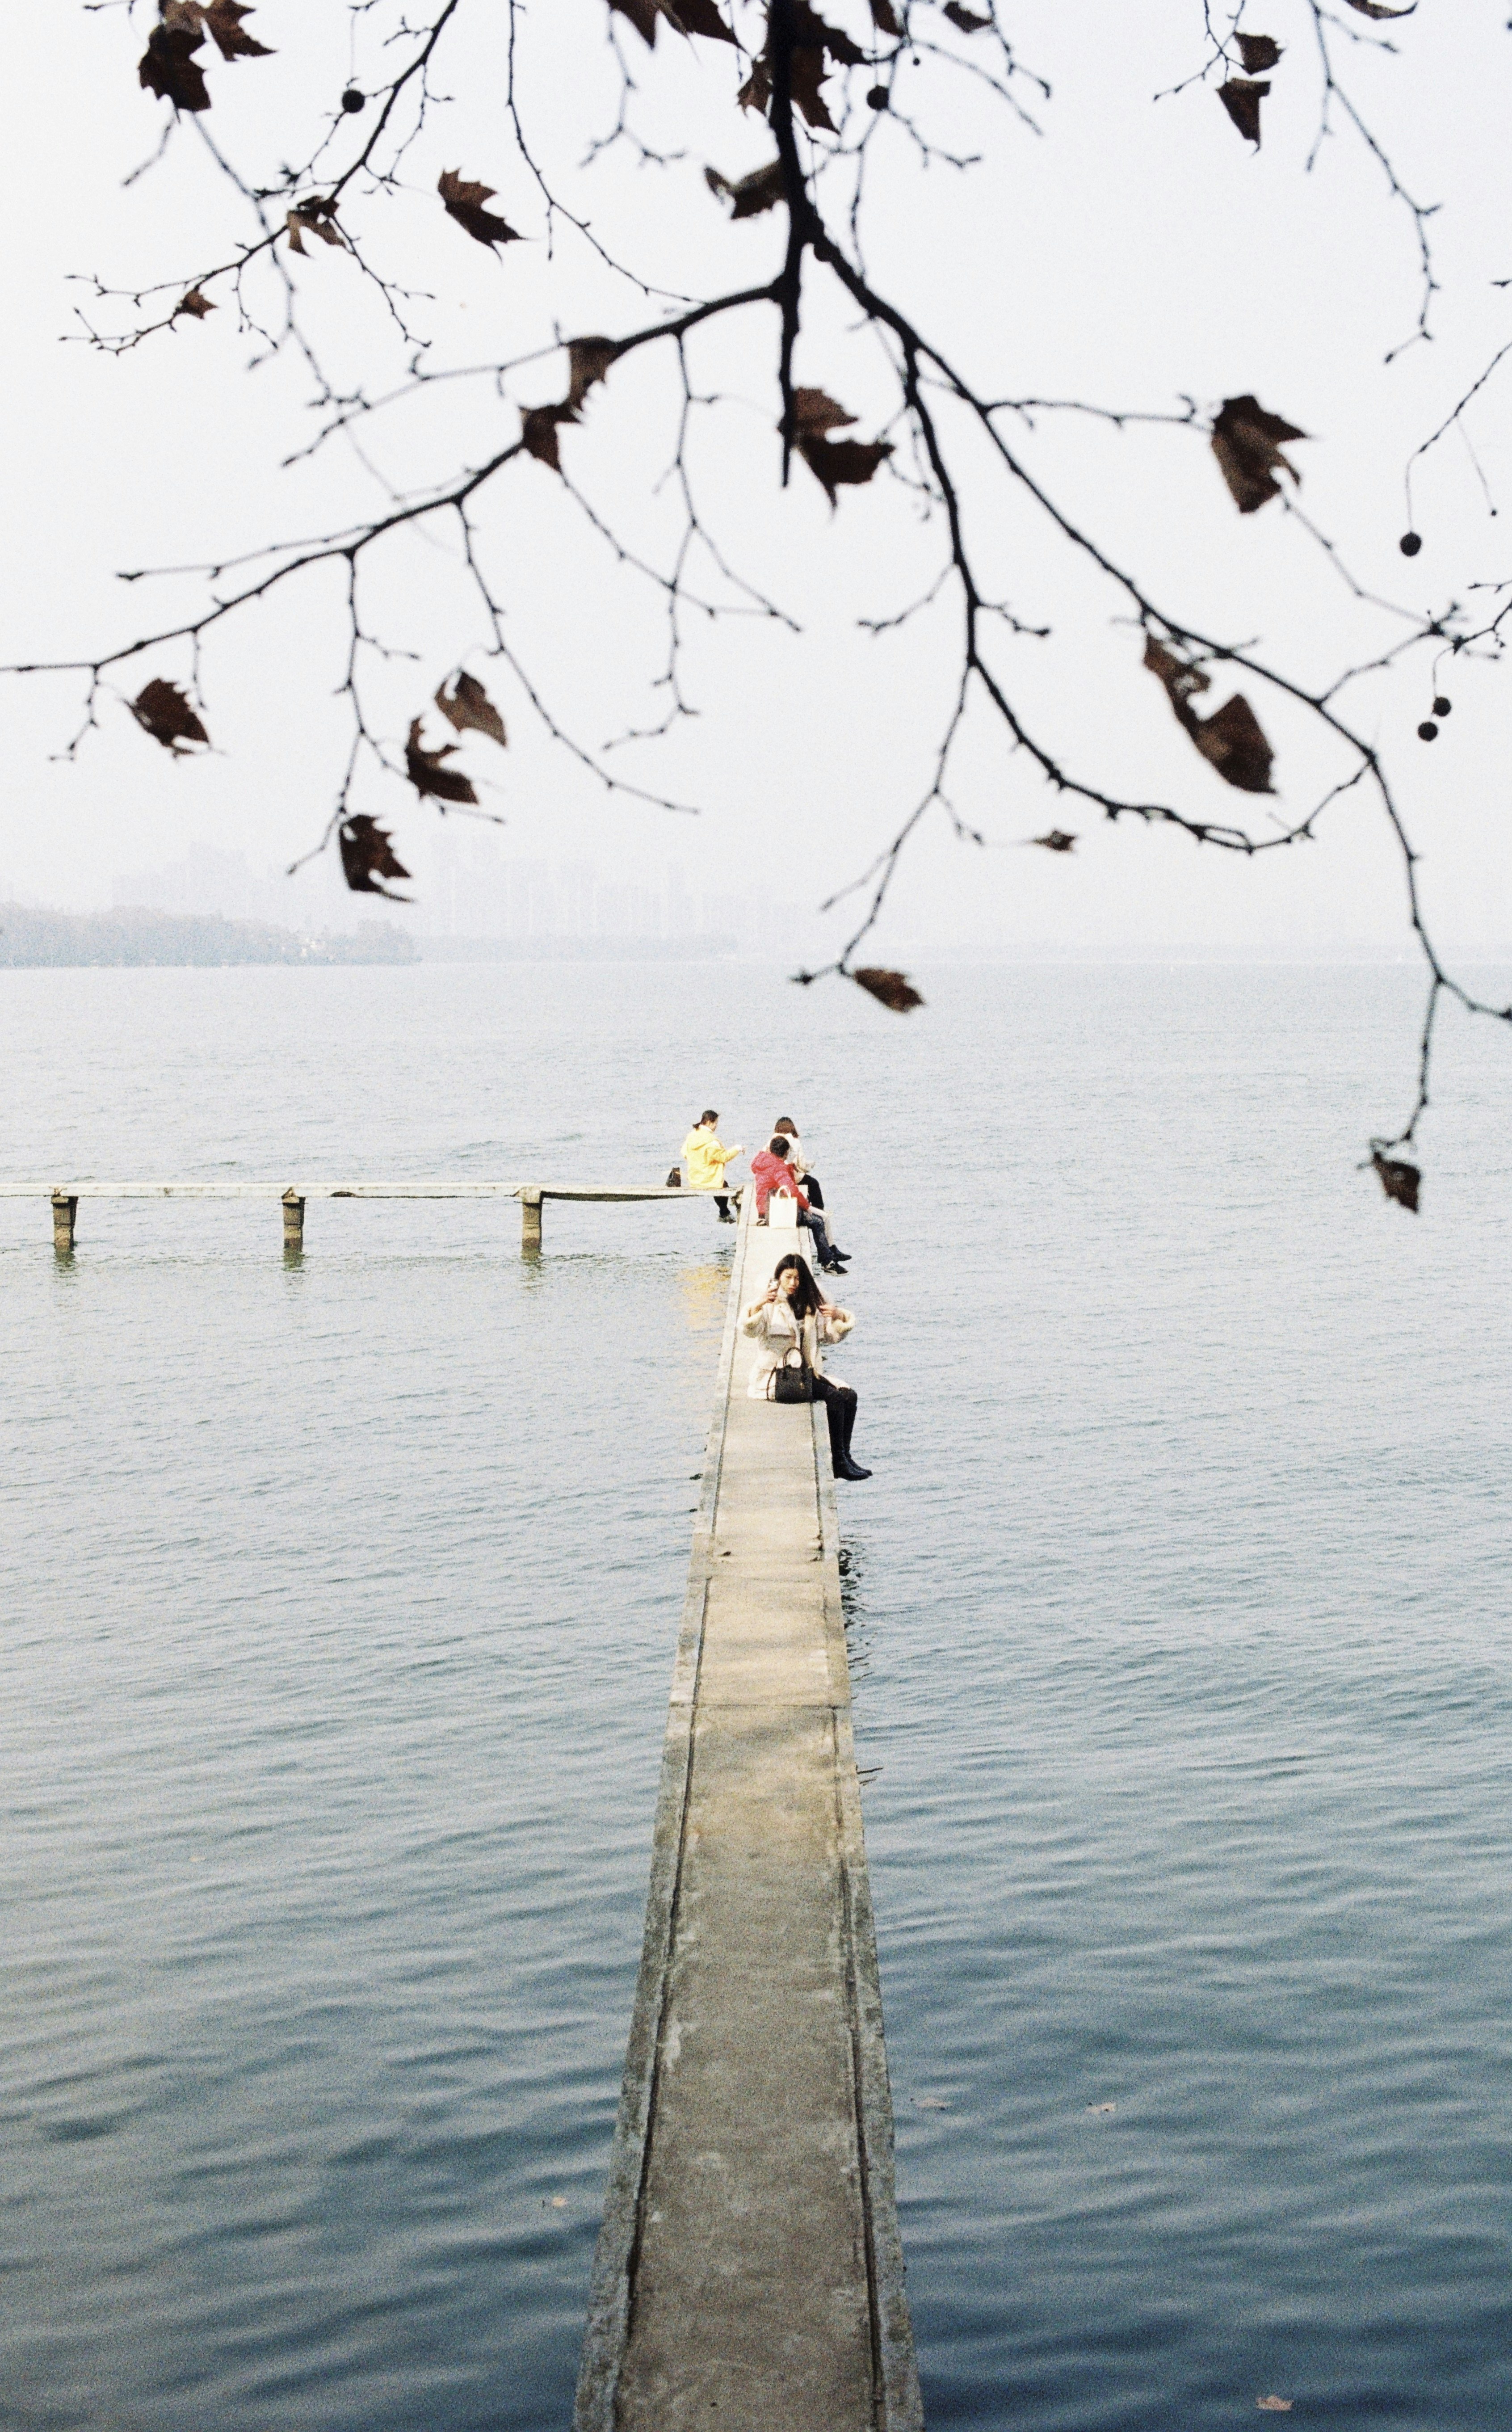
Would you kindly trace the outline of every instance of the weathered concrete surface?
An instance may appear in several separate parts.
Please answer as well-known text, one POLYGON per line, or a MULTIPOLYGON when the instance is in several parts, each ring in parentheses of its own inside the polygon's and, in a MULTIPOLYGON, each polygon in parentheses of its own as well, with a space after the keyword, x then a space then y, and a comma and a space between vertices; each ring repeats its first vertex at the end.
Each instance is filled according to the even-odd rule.
POLYGON ((665 1744, 643 1959, 578 2395, 576 2432, 912 2432, 922 2421, 896 2221, 891 2114, 849 1711, 833 1495, 822 1411, 749 1402, 745 1392, 754 1347, 736 1332, 739 1309, 764 1287, 787 1236, 753 1227, 748 1192, 739 1235, 665 1744))

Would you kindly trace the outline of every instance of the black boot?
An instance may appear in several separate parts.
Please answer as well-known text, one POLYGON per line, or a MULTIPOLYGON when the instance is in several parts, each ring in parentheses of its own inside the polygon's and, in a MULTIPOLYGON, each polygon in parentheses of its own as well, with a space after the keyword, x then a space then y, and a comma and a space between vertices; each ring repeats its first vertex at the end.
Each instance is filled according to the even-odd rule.
POLYGON ((852 1480, 861 1480, 870 1477, 872 1472, 853 1461, 850 1452, 850 1441, 859 1404, 853 1394, 840 1408, 840 1440, 838 1449, 832 1446, 832 1465, 835 1477, 852 1480))

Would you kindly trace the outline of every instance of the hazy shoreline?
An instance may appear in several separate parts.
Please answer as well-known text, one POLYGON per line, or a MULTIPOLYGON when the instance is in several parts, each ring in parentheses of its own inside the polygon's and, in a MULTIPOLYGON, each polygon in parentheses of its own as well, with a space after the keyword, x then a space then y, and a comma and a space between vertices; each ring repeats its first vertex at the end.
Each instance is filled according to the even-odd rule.
MULTIPOLYGON (((366 919, 351 930, 307 931, 214 914, 177 914, 139 906, 81 913, 0 903, 0 970, 387 966, 519 964, 661 964, 702 961, 771 963, 772 955, 748 954, 728 935, 470 937, 412 935, 392 920, 366 919)), ((1156 945, 1094 955, 1050 945, 1004 947, 975 937, 948 942, 916 940, 892 953, 910 969, 950 966, 1016 969, 1250 969, 1417 968, 1420 959, 1410 947, 1284 954, 1206 941, 1156 945)), ((1502 970, 1512 964, 1512 945, 1459 957, 1465 969, 1502 970)))
POLYGON ((129 968, 188 966, 410 963, 419 959, 413 941, 394 923, 371 921, 349 933, 303 934, 273 924, 208 915, 165 913, 136 906, 85 915, 11 904, 0 905, 0 968, 129 968))
POLYGON ((0 968, 217 968, 257 965, 312 966, 536 961, 662 961, 727 958, 735 953, 734 941, 727 936, 467 937, 412 936, 392 920, 366 920, 350 931, 305 931, 214 914, 176 914, 131 905, 95 913, 76 913, 12 904, 0 904, 0 968))

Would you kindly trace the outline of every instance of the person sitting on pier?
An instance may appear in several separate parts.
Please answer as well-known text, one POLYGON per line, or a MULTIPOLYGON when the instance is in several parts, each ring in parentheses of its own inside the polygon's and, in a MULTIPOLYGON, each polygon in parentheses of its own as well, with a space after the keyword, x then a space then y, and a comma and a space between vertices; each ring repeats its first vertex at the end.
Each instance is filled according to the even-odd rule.
POLYGON ((744 1154, 739 1146, 726 1150, 717 1139, 718 1112, 706 1108, 683 1142, 681 1153, 685 1174, 683 1188, 714 1193, 720 1223, 735 1222, 730 1204, 731 1194, 723 1189, 726 1166, 744 1154))
POLYGON ((837 1342, 852 1329, 851 1312, 824 1300, 805 1261, 794 1252, 780 1259, 768 1289, 743 1312, 742 1330, 761 1343, 748 1392, 750 1399, 772 1398, 774 1375, 781 1368, 798 1364, 807 1377, 811 1397, 826 1404, 833 1474, 837 1478, 863 1480, 872 1473, 854 1461, 849 1448, 859 1403, 855 1390, 824 1373, 821 1345, 837 1342))
POLYGON ((792 1118, 781 1117, 772 1126, 774 1135, 783 1135, 787 1141, 786 1160, 802 1187, 812 1208, 822 1211, 825 1206, 823 1192, 817 1178, 803 1158, 798 1126, 792 1118))
POLYGON ((767 1149, 757 1153, 751 1159, 751 1174, 757 1190, 757 1221, 764 1219, 772 1191, 784 1191, 797 1199, 799 1226, 813 1234, 819 1263, 826 1272, 842 1273, 847 1255, 830 1241, 822 1216, 815 1212, 786 1157, 788 1136, 775 1133, 767 1149))

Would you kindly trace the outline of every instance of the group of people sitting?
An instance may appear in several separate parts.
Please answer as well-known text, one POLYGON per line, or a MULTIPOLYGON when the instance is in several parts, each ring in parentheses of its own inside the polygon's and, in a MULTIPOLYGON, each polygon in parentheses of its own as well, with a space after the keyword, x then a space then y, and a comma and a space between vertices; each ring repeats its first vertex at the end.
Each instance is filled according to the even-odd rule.
MULTIPOLYGON (((784 1191, 797 1202, 798 1225, 813 1236, 817 1261, 826 1273, 844 1274, 849 1256, 831 1241, 824 1219, 823 1190, 803 1158, 798 1127, 790 1117, 781 1117, 776 1123, 767 1147, 752 1156, 750 1169, 758 1223, 765 1222, 772 1191, 784 1191)), ((706 1108, 683 1142, 680 1187, 711 1192, 714 1197, 720 1222, 735 1223, 731 1201, 738 1204, 742 1193, 727 1185, 725 1168, 744 1155, 741 1146, 727 1148, 717 1139, 718 1111, 706 1108)))
MULTIPOLYGON (((804 1258, 791 1251, 779 1259, 770 1285, 742 1313, 742 1331, 759 1343, 748 1391, 751 1399, 822 1401, 826 1408, 833 1475, 841 1479, 863 1480, 872 1473, 853 1460, 850 1444, 859 1404, 854 1389, 824 1372, 823 1348, 843 1340, 854 1326, 851 1312, 825 1299, 804 1258)), ((832 1241, 824 1221, 822 1187, 803 1157, 797 1124, 785 1116, 775 1123, 768 1146, 752 1157, 750 1170, 758 1223, 765 1223, 771 1194, 781 1190, 797 1201, 798 1225, 811 1235, 820 1266, 829 1274, 844 1274, 848 1257, 832 1241)), ((718 1112, 706 1108, 682 1145, 683 1171, 672 1170, 680 1187, 714 1193, 720 1222, 736 1222, 731 1204, 742 1194, 727 1185, 726 1168, 743 1155, 741 1147, 727 1148, 717 1140, 718 1112)))

